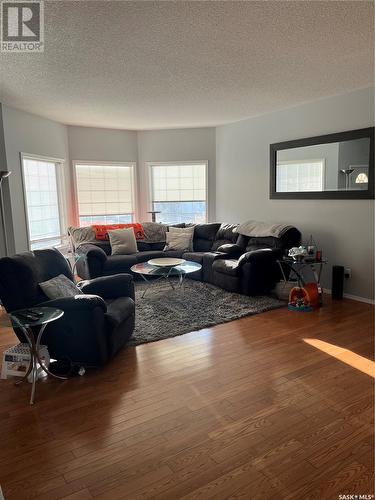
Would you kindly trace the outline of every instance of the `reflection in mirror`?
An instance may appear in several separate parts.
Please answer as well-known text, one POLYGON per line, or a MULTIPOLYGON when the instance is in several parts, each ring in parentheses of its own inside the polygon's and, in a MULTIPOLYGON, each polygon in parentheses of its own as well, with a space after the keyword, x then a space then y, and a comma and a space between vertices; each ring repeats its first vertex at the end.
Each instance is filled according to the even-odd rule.
POLYGON ((285 149, 276 151, 276 192, 312 192, 335 191, 355 191, 368 190, 368 180, 370 156, 370 137, 357 139, 285 149))

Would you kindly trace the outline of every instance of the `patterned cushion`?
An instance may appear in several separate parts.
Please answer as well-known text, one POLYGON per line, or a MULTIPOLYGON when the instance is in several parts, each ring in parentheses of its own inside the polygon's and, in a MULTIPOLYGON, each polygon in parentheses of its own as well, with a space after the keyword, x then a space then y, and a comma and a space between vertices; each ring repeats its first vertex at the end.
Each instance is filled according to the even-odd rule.
POLYGON ((61 274, 56 277, 44 282, 39 283, 40 288, 41 288, 46 296, 50 299, 56 299, 66 297, 71 297, 83 293, 71 280, 64 275, 61 274))

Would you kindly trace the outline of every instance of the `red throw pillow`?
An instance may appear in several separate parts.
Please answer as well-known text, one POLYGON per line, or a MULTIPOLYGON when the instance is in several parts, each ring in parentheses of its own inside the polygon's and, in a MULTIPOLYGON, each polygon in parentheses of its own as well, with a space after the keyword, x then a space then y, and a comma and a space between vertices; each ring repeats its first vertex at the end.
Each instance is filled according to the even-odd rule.
POLYGON ((138 223, 132 223, 130 224, 123 224, 101 225, 93 225, 92 227, 95 233, 95 239, 101 241, 109 239, 108 230, 111 230, 127 228, 133 228, 134 233, 137 240, 144 239, 144 231, 142 225, 138 223))

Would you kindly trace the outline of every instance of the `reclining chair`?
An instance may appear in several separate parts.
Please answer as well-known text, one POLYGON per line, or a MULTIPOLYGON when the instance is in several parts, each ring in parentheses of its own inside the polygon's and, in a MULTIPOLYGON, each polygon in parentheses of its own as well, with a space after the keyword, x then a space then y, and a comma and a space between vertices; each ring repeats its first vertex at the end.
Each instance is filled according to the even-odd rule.
MULTIPOLYGON (((79 287, 83 293, 75 296, 49 300, 38 284, 62 274, 73 281, 73 276, 68 263, 61 253, 54 249, 47 249, 23 253, 0 259, 0 299, 7 312, 37 306, 50 306, 63 310, 64 314, 60 319, 49 324, 42 338, 42 344, 47 345, 51 357, 57 359, 68 359, 73 363, 78 363, 84 366, 97 366, 105 364, 122 348, 133 333, 135 320, 134 285, 131 275, 119 274, 81 282, 79 287)), ((21 331, 15 328, 15 332, 21 343, 26 341, 21 331)))

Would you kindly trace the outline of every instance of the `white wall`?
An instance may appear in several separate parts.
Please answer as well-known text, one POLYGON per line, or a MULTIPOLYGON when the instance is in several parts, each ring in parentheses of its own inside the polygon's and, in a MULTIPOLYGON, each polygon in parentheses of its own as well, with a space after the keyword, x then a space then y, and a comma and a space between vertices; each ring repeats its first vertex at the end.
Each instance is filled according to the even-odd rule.
POLYGON ((323 255, 329 259, 330 265, 326 270, 323 282, 324 286, 331 288, 331 264, 337 264, 352 267, 352 278, 346 282, 346 293, 370 299, 374 299, 374 200, 269 200, 269 145, 273 143, 360 128, 374 126, 374 89, 364 89, 344 95, 321 100, 278 112, 218 127, 216 138, 216 214, 219 221, 237 222, 253 219, 275 222, 283 222, 295 224, 303 233, 305 240, 311 233, 323 250, 323 255))
MULTIPOLYGON (((60 124, 47 119, 8 107, 3 105, 3 124, 7 165, 7 169, 12 171, 9 181, 9 185, 11 200, 11 213, 13 221, 14 243, 14 249, 17 253, 28 249, 27 231, 20 159, 20 153, 34 154, 43 156, 59 158, 66 160, 64 167, 66 184, 69 194, 71 183, 69 161, 67 133, 66 126, 60 124)), ((71 219, 72 201, 69 195, 67 206, 69 220, 71 219)))
POLYGON ((142 131, 138 132, 138 156, 140 188, 139 197, 141 209, 141 220, 149 220, 149 216, 146 212, 151 209, 148 203, 148 175, 146 163, 153 161, 157 162, 166 161, 193 161, 208 160, 208 220, 211 221, 215 220, 215 197, 216 193, 215 186, 216 150, 216 137, 215 128, 198 128, 196 129, 183 129, 148 131, 142 131))

